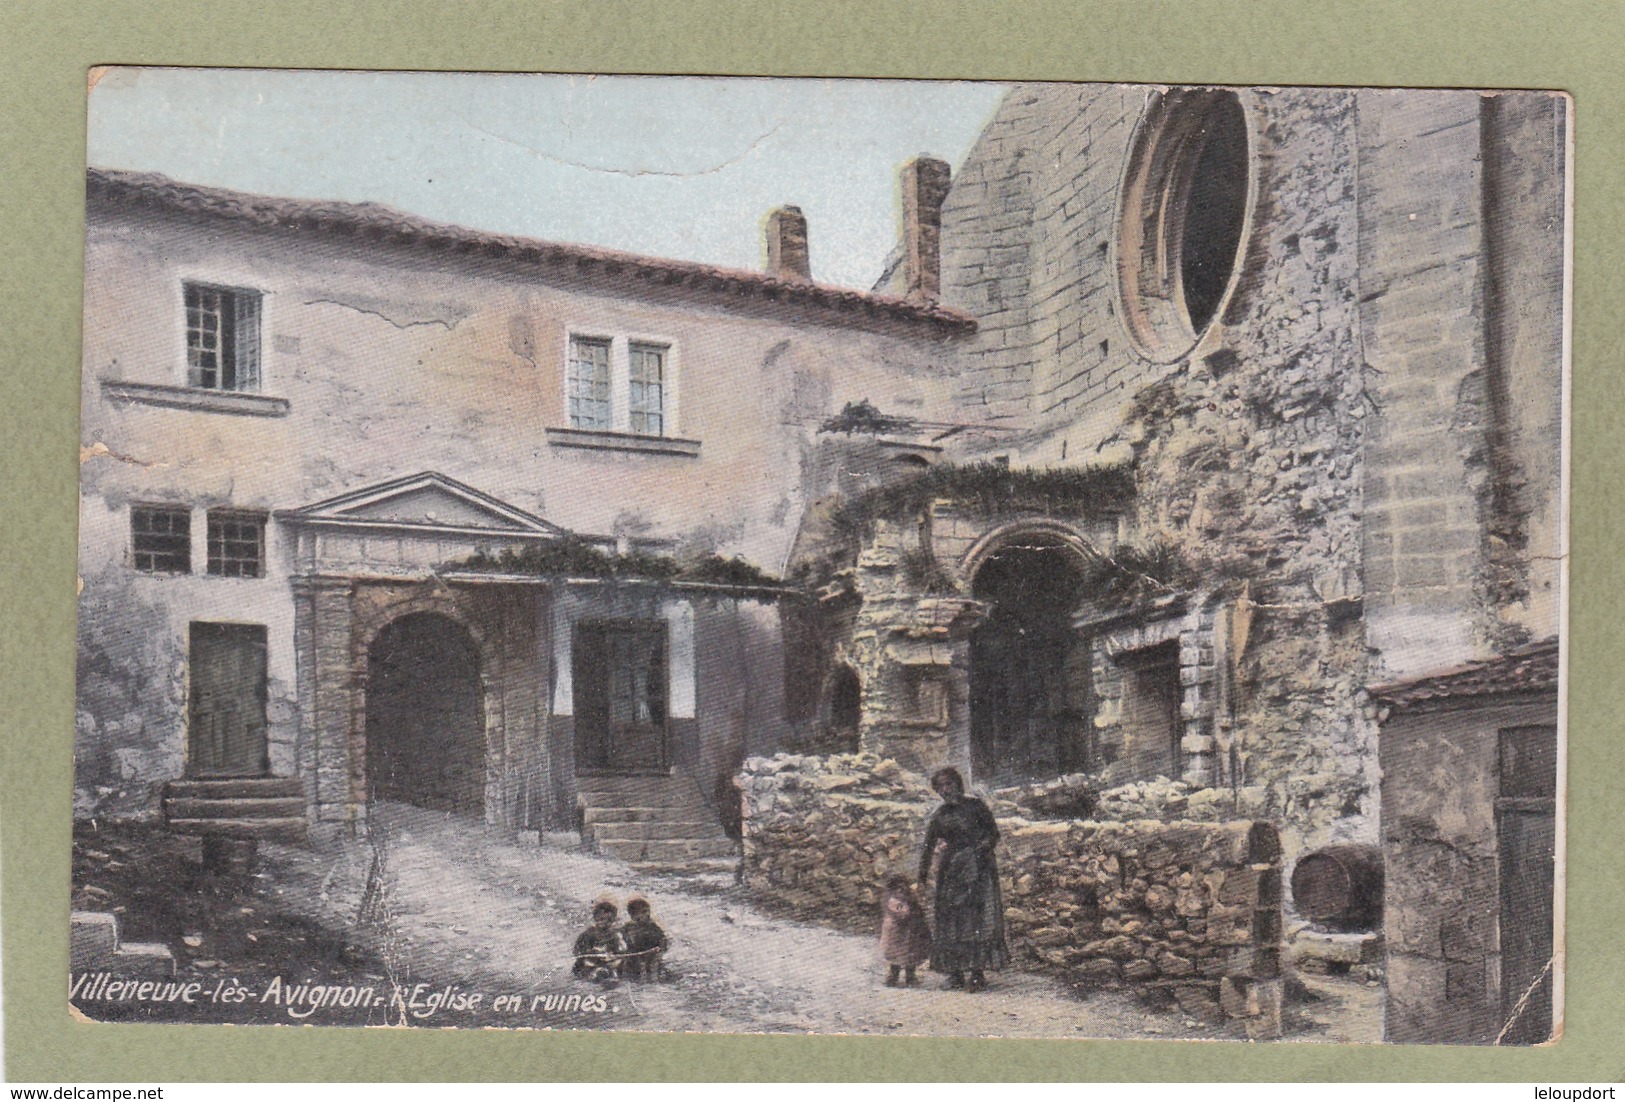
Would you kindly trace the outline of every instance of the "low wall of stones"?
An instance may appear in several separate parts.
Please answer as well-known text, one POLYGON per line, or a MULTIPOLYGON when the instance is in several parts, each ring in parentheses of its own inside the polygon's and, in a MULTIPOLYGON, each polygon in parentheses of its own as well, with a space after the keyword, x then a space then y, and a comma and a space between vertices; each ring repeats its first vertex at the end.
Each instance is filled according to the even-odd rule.
MULTIPOLYGON (((1173 987, 1181 1002, 1221 1003, 1231 1016, 1257 1018, 1261 1036, 1278 1029, 1282 914, 1279 838, 1269 822, 1037 821, 1012 815, 1015 804, 993 800, 1002 836, 998 854, 1013 966, 1058 975, 1079 986, 1173 987)), ((925 823, 937 803, 923 777, 866 754, 748 759, 737 779, 744 801, 744 884, 758 898, 801 917, 864 932, 876 930, 883 881, 890 874, 916 875, 925 823)))

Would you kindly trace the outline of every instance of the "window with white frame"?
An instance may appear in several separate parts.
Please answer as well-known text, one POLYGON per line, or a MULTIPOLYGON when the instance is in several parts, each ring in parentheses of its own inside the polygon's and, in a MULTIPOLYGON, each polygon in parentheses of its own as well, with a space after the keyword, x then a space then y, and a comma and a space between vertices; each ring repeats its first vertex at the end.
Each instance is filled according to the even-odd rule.
POLYGON ((566 370, 566 392, 568 423, 571 429, 626 433, 643 436, 664 437, 672 430, 672 381, 671 344, 648 340, 571 334, 569 339, 566 370))
POLYGON ((663 435, 664 417, 665 369, 667 351, 666 347, 645 343, 631 343, 629 347, 629 432, 656 436, 663 435))
POLYGON ((188 282, 184 284, 188 379, 188 384, 194 388, 229 391, 258 391, 261 381, 261 318, 262 296, 258 291, 188 282))
POLYGON ((571 428, 607 430, 612 429, 610 359, 611 341, 607 339, 571 336, 567 374, 568 415, 571 428))

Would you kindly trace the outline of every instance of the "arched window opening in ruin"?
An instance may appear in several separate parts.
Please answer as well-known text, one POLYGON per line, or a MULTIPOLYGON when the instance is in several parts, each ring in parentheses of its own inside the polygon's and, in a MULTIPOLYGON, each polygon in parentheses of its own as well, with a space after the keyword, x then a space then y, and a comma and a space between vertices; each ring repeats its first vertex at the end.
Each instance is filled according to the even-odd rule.
POLYGON ((1245 111, 1233 91, 1181 88, 1154 98, 1133 137, 1120 203, 1117 259, 1122 315, 1139 352, 1158 362, 1172 362, 1187 353, 1219 317, 1235 284, 1250 206, 1251 152, 1245 111))
POLYGON ((862 705, 862 688, 859 676, 851 666, 844 663, 837 666, 830 677, 826 692, 826 737, 829 742, 849 751, 856 751, 858 744, 862 705))
POLYGON ((855 732, 860 724, 862 697, 861 684, 857 673, 849 666, 843 664, 836 669, 831 679, 829 715, 831 728, 838 730, 855 732))
POLYGON ((988 616, 970 637, 970 666, 972 770, 979 785, 1001 785, 1095 769, 1092 714, 1090 655, 1087 642, 1072 629, 1072 615, 1084 595, 1085 575, 1079 552, 1052 534, 1018 535, 983 560, 973 579, 973 595, 990 606, 988 616))
POLYGON ((466 629, 451 618, 433 613, 413 613, 382 628, 369 650, 366 695, 366 758, 370 794, 373 799, 395 801, 430 809, 478 814, 483 811, 486 768, 483 693, 478 652, 466 629))

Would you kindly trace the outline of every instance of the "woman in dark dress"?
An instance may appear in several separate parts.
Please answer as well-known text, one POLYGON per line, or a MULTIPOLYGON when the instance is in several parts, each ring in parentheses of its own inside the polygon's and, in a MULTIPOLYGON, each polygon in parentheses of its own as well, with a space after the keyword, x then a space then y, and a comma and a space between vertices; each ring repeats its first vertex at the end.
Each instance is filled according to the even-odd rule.
POLYGON ((948 986, 977 992, 986 987, 985 969, 998 969, 1008 962, 1002 907, 994 849, 1000 835, 992 813, 981 800, 966 795, 963 779, 956 769, 944 768, 932 776, 932 787, 944 801, 928 822, 921 861, 919 880, 923 888, 935 867, 935 934, 931 962, 932 970, 948 974, 948 986), (939 843, 943 850, 939 861, 935 859, 939 843))

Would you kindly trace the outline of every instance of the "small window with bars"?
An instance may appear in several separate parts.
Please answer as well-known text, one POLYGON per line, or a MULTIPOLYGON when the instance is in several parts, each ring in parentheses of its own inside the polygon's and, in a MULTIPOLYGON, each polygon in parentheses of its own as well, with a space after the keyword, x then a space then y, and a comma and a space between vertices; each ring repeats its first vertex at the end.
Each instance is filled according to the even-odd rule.
POLYGON ((158 573, 189 573, 191 569, 190 524, 190 510, 184 507, 149 505, 136 505, 131 509, 132 561, 137 570, 158 573))
POLYGON ((663 435, 666 361, 667 349, 657 345, 633 343, 629 346, 629 430, 634 433, 657 436, 663 435))
POLYGON ((612 426, 610 390, 610 340, 572 336, 570 343, 568 374, 568 414, 571 428, 609 430, 612 426))
POLYGON ((234 510, 210 510, 207 519, 207 572, 212 575, 248 578, 264 577, 266 517, 263 513, 234 510))
POLYGON ((258 391, 261 382, 260 362, 261 296, 259 292, 186 282, 184 290, 189 385, 199 388, 233 391, 258 391))

